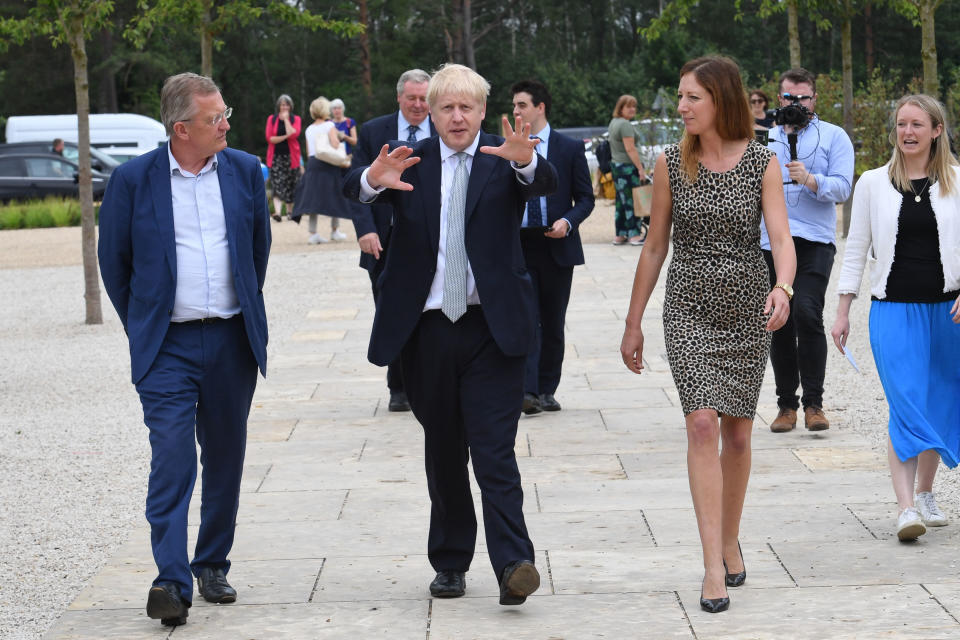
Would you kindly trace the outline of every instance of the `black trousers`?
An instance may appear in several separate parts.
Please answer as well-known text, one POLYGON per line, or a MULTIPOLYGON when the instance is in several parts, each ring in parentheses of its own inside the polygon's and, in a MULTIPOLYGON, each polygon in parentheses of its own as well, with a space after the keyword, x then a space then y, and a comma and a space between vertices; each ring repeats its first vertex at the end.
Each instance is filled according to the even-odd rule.
POLYGON ((431 505, 428 556, 434 570, 468 571, 475 551, 477 525, 467 466, 472 455, 474 474, 481 492, 483 520, 489 556, 498 579, 506 565, 517 560, 534 560, 534 550, 528 534, 522 510, 523 492, 514 449, 522 396, 524 356, 505 356, 494 341, 479 305, 468 307, 467 313, 453 324, 439 311, 425 311, 401 354, 408 398, 413 412, 425 433, 425 466, 431 505))
MULTIPOLYGON (((827 343, 823 322, 824 301, 836 250, 834 244, 813 242, 799 237, 793 237, 797 259, 797 273, 793 284, 794 296, 791 302, 791 311, 787 323, 772 335, 770 358, 775 377, 778 406, 782 408, 799 409, 801 402, 803 407, 822 407, 827 349, 827 343), (802 385, 802 397, 798 398, 797 391, 802 385)), ((777 284, 772 252, 764 250, 763 254, 768 266, 771 285, 777 284)))
MULTIPOLYGON (((391 393, 404 392, 404 383, 401 366, 401 360, 399 356, 387 366, 387 382, 388 388, 391 393)), ((375 305, 378 299, 379 291, 377 287, 377 281, 382 271, 382 265, 385 260, 385 249, 381 255, 376 267, 368 272, 371 282, 373 296, 375 305)))
POLYGON ((521 243, 525 258, 527 269, 532 281, 537 302, 537 330, 534 350, 527 357, 525 372, 524 391, 535 394, 554 394, 560 382, 565 344, 564 323, 572 285, 573 266, 557 266, 549 250, 549 242, 553 242, 539 231, 529 235, 521 233, 521 243))

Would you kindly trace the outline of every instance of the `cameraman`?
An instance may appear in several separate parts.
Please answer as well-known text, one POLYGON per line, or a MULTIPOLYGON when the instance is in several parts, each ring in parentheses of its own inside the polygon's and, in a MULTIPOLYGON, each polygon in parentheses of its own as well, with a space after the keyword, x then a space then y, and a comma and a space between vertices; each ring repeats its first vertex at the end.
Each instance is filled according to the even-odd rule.
MULTIPOLYGON (((795 244, 797 267, 789 321, 773 335, 770 356, 775 378, 779 412, 771 427, 774 432, 790 431, 796 426, 797 412, 802 400, 806 429, 814 431, 829 429, 829 422, 821 410, 827 351, 827 344, 823 323, 824 298, 835 254, 836 204, 844 202, 850 195, 854 169, 854 152, 852 143, 843 129, 819 119, 815 113, 816 97, 815 76, 804 68, 787 70, 780 78, 778 94, 780 106, 776 113, 777 125, 769 131, 769 148, 775 152, 783 168, 784 191, 791 233, 795 244), (792 138, 796 149, 794 158, 791 150, 792 138), (798 398, 797 391, 802 384, 802 398, 798 398)), ((761 247, 771 275, 771 286, 775 285, 773 261, 766 229, 761 225, 761 247)))

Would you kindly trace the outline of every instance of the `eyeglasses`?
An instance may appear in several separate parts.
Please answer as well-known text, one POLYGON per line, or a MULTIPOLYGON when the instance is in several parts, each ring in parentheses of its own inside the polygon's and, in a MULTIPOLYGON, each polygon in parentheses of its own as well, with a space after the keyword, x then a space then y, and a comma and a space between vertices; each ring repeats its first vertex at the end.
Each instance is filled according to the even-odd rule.
POLYGON ((812 95, 799 95, 787 93, 783 93, 781 96, 784 100, 793 101, 802 101, 814 99, 812 95))
MULTIPOLYGON (((224 120, 228 120, 231 116, 233 111, 233 107, 228 107, 221 113, 219 113, 205 120, 205 123, 211 126, 215 127, 220 124, 220 122, 224 120)), ((181 120, 181 122, 189 122, 193 118, 185 120, 181 120)))
POLYGON ((753 104, 764 104, 766 101, 762 99, 750 99, 750 103, 753 104))

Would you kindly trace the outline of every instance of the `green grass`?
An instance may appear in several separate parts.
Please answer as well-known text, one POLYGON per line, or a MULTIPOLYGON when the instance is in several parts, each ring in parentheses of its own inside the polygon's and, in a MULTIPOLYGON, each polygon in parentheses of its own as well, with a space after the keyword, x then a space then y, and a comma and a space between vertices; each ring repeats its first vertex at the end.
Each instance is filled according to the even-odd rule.
MULTIPOLYGON (((73 226, 78 226, 81 221, 81 209, 79 201, 75 199, 64 199, 51 196, 46 199, 16 202, 0 205, 0 230, 27 228, 39 228, 73 226)), ((95 216, 98 212, 98 208, 95 204, 95 216)))

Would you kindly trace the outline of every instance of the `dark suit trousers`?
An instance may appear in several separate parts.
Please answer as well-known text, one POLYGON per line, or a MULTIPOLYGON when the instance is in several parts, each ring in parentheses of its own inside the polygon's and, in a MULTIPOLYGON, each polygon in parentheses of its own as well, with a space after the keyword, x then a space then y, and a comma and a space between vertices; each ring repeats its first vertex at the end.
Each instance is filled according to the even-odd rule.
POLYGON ((242 318, 238 315, 230 319, 207 324, 191 323, 171 324, 157 357, 147 374, 136 385, 142 404, 152 450, 146 505, 146 516, 151 527, 151 543, 159 574, 153 584, 171 582, 178 585, 184 598, 192 602, 193 578, 204 566, 229 570, 228 554, 232 546, 245 450, 247 420, 256 383, 257 365, 250 348, 242 318), (193 562, 188 562, 187 541, 187 513, 197 473, 196 442, 201 447, 202 480, 200 524, 193 562))
MULTIPOLYGON (((404 392, 404 383, 401 366, 401 360, 399 356, 387 366, 387 380, 388 388, 391 393, 404 392)), ((379 291, 377 287, 377 280, 382 272, 385 259, 386 244, 374 269, 368 272, 371 282, 373 297, 376 305, 379 295, 379 291)))
POLYGON ((509 562, 535 559, 522 512, 523 494, 514 448, 521 403, 524 356, 504 356, 491 335, 480 306, 472 306, 454 325, 439 311, 425 311, 401 354, 407 392, 412 410, 425 432, 425 465, 432 507, 427 551, 434 570, 468 570, 474 554, 477 525, 466 464, 472 455, 474 474, 480 487, 485 536, 491 562, 498 577, 509 562))
MULTIPOLYGON (((794 294, 787 323, 772 335, 770 357, 775 379, 779 407, 798 409, 801 403, 803 407, 822 407, 827 351, 827 343, 823 320, 825 297, 836 249, 833 244, 813 242, 794 236, 797 264, 796 276, 793 284, 794 294), (802 397, 798 399, 796 392, 802 385, 802 397)), ((776 284, 772 252, 764 249, 763 254, 767 262, 771 286, 776 284)))
POLYGON ((565 345, 564 322, 572 285, 573 267, 558 266, 549 250, 549 243, 555 241, 543 236, 541 231, 529 232, 521 231, 521 244, 537 302, 537 336, 534 349, 526 359, 524 391, 536 394, 554 394, 560 382, 565 345))

